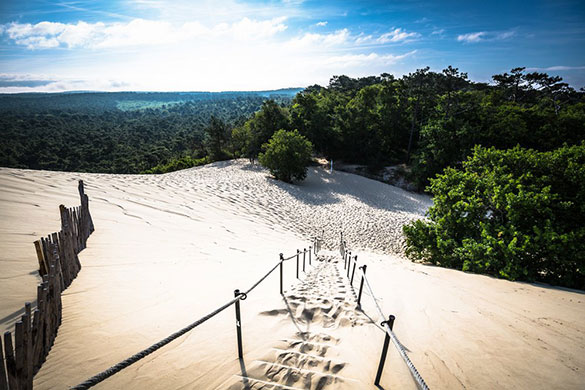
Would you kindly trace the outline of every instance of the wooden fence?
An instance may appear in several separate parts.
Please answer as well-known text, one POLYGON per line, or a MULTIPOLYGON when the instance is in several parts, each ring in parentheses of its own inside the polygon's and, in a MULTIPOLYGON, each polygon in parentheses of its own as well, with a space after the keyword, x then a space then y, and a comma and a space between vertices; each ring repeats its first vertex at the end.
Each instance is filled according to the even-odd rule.
POLYGON ((39 264, 39 271, 42 281, 37 287, 37 301, 34 310, 30 302, 24 305, 24 314, 16 324, 13 334, 8 331, 4 333, 3 341, 0 337, 0 390, 32 390, 33 378, 45 360, 53 344, 61 321, 62 313, 61 293, 69 286, 81 268, 77 254, 86 247, 87 238, 94 230, 93 222, 89 211, 89 200, 84 191, 83 181, 80 180, 78 188, 82 205, 70 209, 60 204, 61 230, 34 242, 39 264))

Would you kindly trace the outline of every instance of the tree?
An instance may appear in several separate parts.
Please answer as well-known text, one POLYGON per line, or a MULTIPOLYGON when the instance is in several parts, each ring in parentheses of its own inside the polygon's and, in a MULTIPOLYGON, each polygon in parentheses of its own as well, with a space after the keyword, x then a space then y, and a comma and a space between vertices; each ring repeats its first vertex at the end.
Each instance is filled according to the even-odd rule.
POLYGON ((211 160, 214 161, 222 160, 226 158, 227 154, 224 149, 225 146, 228 141, 230 134, 228 127, 222 120, 213 115, 212 114, 209 124, 205 129, 205 138, 204 142, 207 153, 211 160))
POLYGON ((582 222, 585 218, 585 182, 581 179, 585 174, 585 143, 570 147, 566 146, 550 152, 539 152, 518 147, 509 150, 475 147, 472 155, 460 169, 448 168, 430 184, 434 205, 428 210, 428 221, 419 220, 404 227, 407 255, 414 260, 422 260, 446 267, 493 275, 511 280, 541 281, 574 288, 585 289, 585 227, 582 222))
POLYGON ((307 172, 307 167, 310 162, 312 150, 312 144, 296 130, 292 131, 288 131, 281 129, 276 132, 271 138, 268 143, 263 145, 265 152, 259 154, 259 160, 262 165, 269 169, 271 173, 275 178, 289 183, 295 180, 301 181, 305 179, 307 172))
POLYGON ((267 142, 277 129, 289 129, 289 115, 288 110, 278 105, 275 101, 270 99, 265 101, 259 111, 255 113, 252 117, 236 130, 234 136, 237 137, 237 141, 241 149, 242 154, 252 160, 257 157, 262 149, 262 145, 267 142))

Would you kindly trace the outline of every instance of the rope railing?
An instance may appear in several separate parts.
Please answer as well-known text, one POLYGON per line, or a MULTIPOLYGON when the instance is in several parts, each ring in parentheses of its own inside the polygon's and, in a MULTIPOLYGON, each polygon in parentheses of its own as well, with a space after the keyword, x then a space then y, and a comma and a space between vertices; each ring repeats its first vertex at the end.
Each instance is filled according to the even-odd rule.
MULTIPOLYGON (((393 326, 395 319, 395 315, 390 315, 387 320, 383 321, 380 325, 385 334, 385 338, 380 360, 374 384, 379 386, 388 350, 389 342, 392 341, 403 360, 407 366, 412 376, 420 390, 429 390, 429 388, 420 374, 408 356, 405 347, 402 345, 393 331, 393 326)), ((377 300, 370 283, 366 276, 367 267, 365 264, 358 268, 362 276, 359 289, 357 303, 361 308, 361 298, 363 291, 364 284, 365 284, 376 307, 381 318, 386 318, 377 300)), ((351 256, 351 252, 347 248, 347 244, 343 239, 343 233, 341 234, 340 251, 341 255, 344 260, 344 268, 347 269, 347 276, 349 279, 351 266, 353 261, 353 268, 351 275, 350 283, 353 287, 353 282, 356 266, 357 268, 357 255, 351 256)))
POLYGON ((243 359, 243 353, 241 329, 240 301, 245 300, 250 292, 254 289, 280 266, 280 294, 283 295, 283 263, 296 258, 296 270, 298 279, 300 266, 300 254, 303 253, 303 272, 305 269, 305 262, 308 252, 309 265, 311 265, 311 251, 317 244, 319 239, 315 238, 308 250, 304 247, 303 251, 297 250, 297 253, 285 258, 283 254, 280 254, 278 263, 273 267, 247 290, 244 293, 237 289, 234 292, 234 298, 215 310, 162 340, 101 372, 70 389, 77 390, 82 390, 89 389, 149 355, 217 315, 232 305, 235 305, 236 317, 236 328, 238 347, 238 355, 239 359, 243 359))

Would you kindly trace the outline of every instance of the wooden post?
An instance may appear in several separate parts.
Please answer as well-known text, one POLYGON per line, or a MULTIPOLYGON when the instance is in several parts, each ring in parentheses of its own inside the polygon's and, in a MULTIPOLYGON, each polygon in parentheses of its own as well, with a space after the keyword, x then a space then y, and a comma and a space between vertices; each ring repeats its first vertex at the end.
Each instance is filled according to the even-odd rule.
MULTIPOLYGON (((235 301, 236 323, 237 338, 238 348, 238 354, 239 360, 243 358, 242 344, 241 327, 240 306, 240 301, 239 299, 235 301)), ((237 289, 234 292, 234 296, 237 297, 240 295, 240 291, 241 290, 237 289)))
MULTIPOLYGON (((385 329, 385 337, 381 357, 378 368, 374 384, 378 386, 380 382, 387 354, 387 352, 390 340, 390 337, 387 331, 385 329)), ((390 315, 388 321, 384 321, 381 325, 388 324, 391 331, 393 328, 393 324, 396 316, 390 315)))
POLYGON ((32 390, 33 382, 33 355, 32 330, 31 323, 32 319, 31 304, 32 303, 28 302, 25 305, 25 315, 22 316, 22 320, 24 324, 25 340, 25 368, 26 380, 25 382, 27 390, 32 390))
POLYGON ((300 251, 301 250, 297 249, 296 260, 296 276, 298 280, 299 278, 299 255, 300 251))
POLYGON ((367 266, 365 265, 359 268, 363 270, 363 272, 362 279, 361 279, 357 303, 359 307, 361 304, 361 299, 363 288, 366 270, 367 266))
POLYGON ((16 374, 19 385, 19 389, 24 389, 26 385, 25 370, 25 359, 26 359, 24 324, 22 321, 18 321, 15 325, 15 348, 14 352, 16 364, 16 374))
POLYGON ((39 304, 37 303, 37 308, 34 312, 32 329, 33 351, 32 349, 33 365, 33 378, 40 368, 40 346, 42 345, 41 330, 41 313, 38 307, 39 304))
POLYGON ((284 260, 283 253, 280 253, 280 267, 279 265, 280 271, 280 294, 283 295, 283 264, 284 260))
POLYGON ((351 251, 349 251, 348 264, 347 271, 347 275, 348 279, 350 275, 351 263, 351 259, 352 259, 351 255, 351 251))
POLYGON ((353 282, 355 271, 357 264, 357 254, 354 258, 354 264, 352 273, 350 283, 350 285, 353 285, 353 282))
POLYGON ((5 361, 4 357, 4 353, 2 340, 0 337, 0 390, 8 390, 8 384, 7 373, 5 367, 4 361, 5 361))
POLYGON ((308 252, 309 256, 308 257, 309 261, 309 265, 311 265, 311 254, 312 248, 313 247, 309 246, 309 250, 308 252))
POLYGON ((11 389, 18 389, 19 387, 16 365, 16 361, 14 355, 14 350, 12 341, 12 337, 10 332, 6 331, 4 334, 4 345, 6 365, 7 377, 10 390, 11 389))
POLYGON ((307 252, 306 248, 304 248, 303 253, 303 272, 305 272, 305 266, 306 254, 306 250, 307 252))
POLYGON ((36 251, 39 264, 39 273, 41 277, 47 273, 47 268, 44 257, 43 258, 43 253, 40 241, 38 240, 34 242, 34 243, 36 251))

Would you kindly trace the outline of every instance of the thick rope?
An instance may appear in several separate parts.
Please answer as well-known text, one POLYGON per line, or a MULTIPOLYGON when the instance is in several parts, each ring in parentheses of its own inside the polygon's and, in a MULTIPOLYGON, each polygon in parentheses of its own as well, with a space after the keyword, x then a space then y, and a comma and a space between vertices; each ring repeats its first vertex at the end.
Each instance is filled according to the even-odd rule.
MULTIPOLYGON (((429 390, 429 388, 420 374, 408 356, 405 349, 387 323, 383 322, 382 326, 385 331, 388 335, 393 343, 396 347, 399 353, 405 362, 417 384, 420 390, 429 390)), ((360 270, 365 281, 367 287, 379 313, 382 318, 386 318, 383 312, 376 299, 370 284, 363 269, 360 266, 360 270)))
POLYGON ((266 274, 250 288, 219 308, 196 321, 184 328, 172 334, 166 338, 156 343, 121 362, 109 368, 79 384, 71 388, 73 390, 83 390, 88 389, 94 386, 140 360, 147 356, 198 326, 221 312, 239 300, 246 299, 247 295, 264 280, 284 261, 289 260, 297 256, 297 254, 285 259, 281 260, 266 274))

